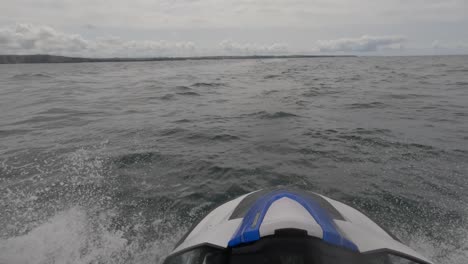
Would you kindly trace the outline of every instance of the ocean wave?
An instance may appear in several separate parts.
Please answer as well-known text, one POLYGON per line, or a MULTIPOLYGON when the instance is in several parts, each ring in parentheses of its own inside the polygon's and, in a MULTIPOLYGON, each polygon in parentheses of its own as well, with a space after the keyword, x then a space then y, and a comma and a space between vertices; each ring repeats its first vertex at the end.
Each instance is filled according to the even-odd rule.
POLYGON ((269 91, 264 91, 263 90, 262 95, 269 95, 274 93, 278 93, 280 91, 278 90, 267 90, 269 91))
POLYGON ((400 93, 398 94, 391 94, 383 95, 383 97, 394 99, 419 99, 430 98, 434 98, 435 96, 424 94, 406 94, 400 93))
POLYGON ((170 136, 185 133, 188 131, 182 128, 176 127, 174 128, 170 128, 161 130, 159 133, 159 135, 164 136, 170 136))
POLYGON ((199 144, 202 143, 216 141, 223 142, 227 142, 235 140, 239 140, 240 138, 236 136, 228 134, 218 134, 212 135, 211 133, 191 132, 190 133, 186 133, 182 138, 191 142, 199 144))
POLYGON ((165 157, 161 154, 156 152, 143 152, 139 153, 130 153, 123 155, 118 156, 113 158, 113 162, 121 167, 127 166, 130 165, 146 163, 150 163, 157 159, 161 159, 165 157))
POLYGON ((52 76, 47 74, 41 73, 25 73, 23 74, 19 74, 13 75, 11 78, 13 79, 20 80, 24 80, 41 79, 50 79, 54 77, 52 76))
POLYGON ((338 90, 331 85, 330 84, 322 83, 317 84, 319 85, 311 84, 307 84, 308 89, 307 87, 306 91, 302 93, 302 96, 307 97, 323 96, 330 95, 339 94, 341 91, 338 90))
POLYGON ((30 132, 31 132, 31 130, 21 129, 0 129, 0 137, 14 136, 26 134, 30 132))
POLYGON ((389 129, 375 128, 371 129, 367 128, 357 128, 353 130, 349 133, 354 133, 362 135, 376 135, 383 136, 381 135, 390 136, 392 135, 392 131, 389 129))
POLYGON ((298 117, 298 115, 292 113, 281 111, 271 113, 264 111, 259 111, 261 112, 256 112, 248 115, 251 116, 256 116, 261 119, 274 119, 289 118, 298 117))
POLYGON ((454 69, 448 69, 444 72, 451 73, 463 73, 468 72, 468 68, 456 68, 454 69))
POLYGON ((173 121, 175 123, 187 123, 194 122, 192 120, 188 119, 181 119, 173 121))
POLYGON ((189 91, 193 90, 192 88, 185 86, 177 86, 176 85, 175 90, 182 91, 189 91))
POLYGON ((197 82, 195 83, 194 83, 190 86, 197 87, 215 87, 227 85, 225 83, 213 82, 197 82))
POLYGON ((368 103, 356 103, 350 104, 349 103, 348 108, 353 109, 366 109, 379 108, 383 108, 387 106, 387 105, 381 102, 372 102, 368 103))
POLYGON ((281 78, 281 75, 269 74, 271 75, 265 75, 263 78, 267 80, 270 79, 276 79, 281 78))
POLYGON ((38 123, 37 128, 42 128, 49 127, 52 123, 55 126, 63 125, 78 126, 82 126, 92 121, 86 119, 84 115, 79 115, 75 114, 70 116, 69 114, 62 114, 58 115, 36 115, 27 119, 15 122, 9 125, 21 125, 26 124, 30 125, 38 123))
POLYGON ((240 138, 236 136, 227 134, 218 134, 220 135, 216 135, 211 138, 212 140, 219 141, 226 141, 239 140, 240 138))
POLYGON ((190 92, 181 92, 177 93, 178 95, 187 96, 202 96, 198 93, 189 91, 190 92))
POLYGON ((175 99, 175 95, 173 94, 166 94, 160 97, 159 98, 159 99, 164 100, 171 100, 175 99))
POLYGON ((468 87, 468 82, 460 81, 456 81, 458 82, 453 82, 446 84, 449 85, 460 86, 464 86, 465 88, 468 87))
POLYGON ((323 94, 317 89, 309 89, 309 90, 303 93, 302 95, 306 97, 313 97, 323 94))
POLYGON ((382 147, 397 148, 410 148, 424 150, 429 151, 434 149, 433 146, 414 143, 406 143, 395 141, 385 139, 381 137, 376 137, 362 136, 358 134, 363 134, 363 132, 359 132, 357 133, 341 134, 337 136, 338 138, 355 141, 360 142, 360 144, 367 144, 374 145, 382 147))

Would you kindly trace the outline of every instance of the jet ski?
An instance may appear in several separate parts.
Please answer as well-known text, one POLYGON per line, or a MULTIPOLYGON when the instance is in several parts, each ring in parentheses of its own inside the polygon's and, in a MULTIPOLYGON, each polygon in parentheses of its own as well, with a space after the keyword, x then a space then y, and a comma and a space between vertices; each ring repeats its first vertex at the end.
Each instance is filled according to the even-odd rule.
POLYGON ((432 264, 432 262, 402 243, 399 239, 374 222, 361 212, 345 204, 316 193, 299 190, 278 189, 256 191, 239 197, 216 208, 194 225, 176 245, 172 253, 165 260, 163 264, 296 264, 432 264))

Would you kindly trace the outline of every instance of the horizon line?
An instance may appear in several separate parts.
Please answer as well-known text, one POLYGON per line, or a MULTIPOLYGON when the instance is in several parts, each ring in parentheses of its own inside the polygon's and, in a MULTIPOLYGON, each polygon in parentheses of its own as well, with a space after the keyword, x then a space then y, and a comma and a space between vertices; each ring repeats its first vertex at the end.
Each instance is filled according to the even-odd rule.
POLYGON ((224 60, 247 59, 269 59, 320 58, 345 58, 368 57, 419 57, 442 56, 468 56, 467 54, 449 54, 405 55, 359 55, 347 54, 339 55, 325 54, 321 55, 301 54, 279 55, 216 55, 194 56, 172 56, 150 57, 90 57, 70 56, 47 54, 0 54, 0 64, 22 64, 45 63, 79 63, 116 62, 134 62, 157 61, 172 61, 195 60, 224 60))

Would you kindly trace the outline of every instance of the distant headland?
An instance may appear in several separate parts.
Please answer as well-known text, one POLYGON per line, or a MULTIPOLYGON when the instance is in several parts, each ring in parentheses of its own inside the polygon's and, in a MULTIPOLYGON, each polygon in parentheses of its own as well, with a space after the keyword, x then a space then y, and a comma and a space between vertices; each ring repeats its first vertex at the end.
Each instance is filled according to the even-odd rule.
POLYGON ((35 63, 79 63, 102 62, 129 62, 162 61, 172 61, 195 60, 216 60, 239 59, 272 59, 295 58, 313 58, 336 57, 356 57, 351 55, 337 55, 339 56, 331 55, 262 55, 240 56, 208 56, 186 57, 160 57, 138 58, 94 58, 72 57, 49 55, 0 55, 0 64, 12 64, 35 63))

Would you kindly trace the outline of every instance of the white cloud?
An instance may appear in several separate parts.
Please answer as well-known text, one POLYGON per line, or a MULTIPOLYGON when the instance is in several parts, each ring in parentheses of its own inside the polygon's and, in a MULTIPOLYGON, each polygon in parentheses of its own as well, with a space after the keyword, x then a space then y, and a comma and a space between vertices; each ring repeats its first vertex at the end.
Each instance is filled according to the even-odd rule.
POLYGON ((468 51, 468 42, 459 41, 453 42, 448 42, 444 41, 434 40, 431 45, 432 49, 434 53, 432 54, 466 54, 468 51))
POLYGON ((317 45, 318 49, 322 52, 372 52, 377 51, 381 49, 393 49, 397 48, 401 49, 403 44, 406 40, 406 38, 401 36, 371 36, 365 35, 359 38, 344 38, 333 40, 321 40, 317 41, 317 45))
POLYGON ((456 48, 460 49, 464 49, 468 50, 468 42, 464 43, 465 42, 460 42, 456 44, 456 48))
POLYGON ((194 43, 190 41, 180 42, 170 42, 163 40, 158 41, 148 40, 137 41, 133 40, 126 40, 116 37, 109 37, 105 38, 100 38, 92 42, 89 48, 94 54, 101 54, 105 53, 112 56, 133 57, 163 56, 190 56, 196 54, 196 47, 194 43))
POLYGON ((448 50, 463 49, 468 49, 468 43, 460 41, 455 42, 451 43, 447 42, 443 42, 438 40, 434 40, 431 45, 432 48, 441 50, 444 49, 448 50))
POLYGON ((240 43, 229 40, 223 40, 219 45, 223 52, 234 55, 251 55, 274 54, 284 54, 288 52, 288 48, 286 44, 276 43, 265 45, 254 43, 240 43))
POLYGON ((47 53, 51 51, 59 52, 68 52, 72 53, 86 49, 89 44, 88 42, 78 35, 72 34, 66 34, 59 32, 48 26, 36 26, 28 24, 19 24, 15 26, 0 28, 0 46, 4 52, 19 52, 28 50, 31 51, 39 51, 47 53))
POLYGON ((76 34, 69 34, 58 31, 51 27, 39 25, 23 24, 18 24, 14 26, 0 28, 0 48, 3 54, 51 54, 68 55, 91 56, 97 56, 101 57, 108 56, 122 56, 126 57, 139 56, 182 56, 193 55, 196 49, 195 44, 189 41, 183 42, 175 42, 147 40, 141 41, 130 41, 115 37, 100 38, 93 40, 87 40, 76 34))

